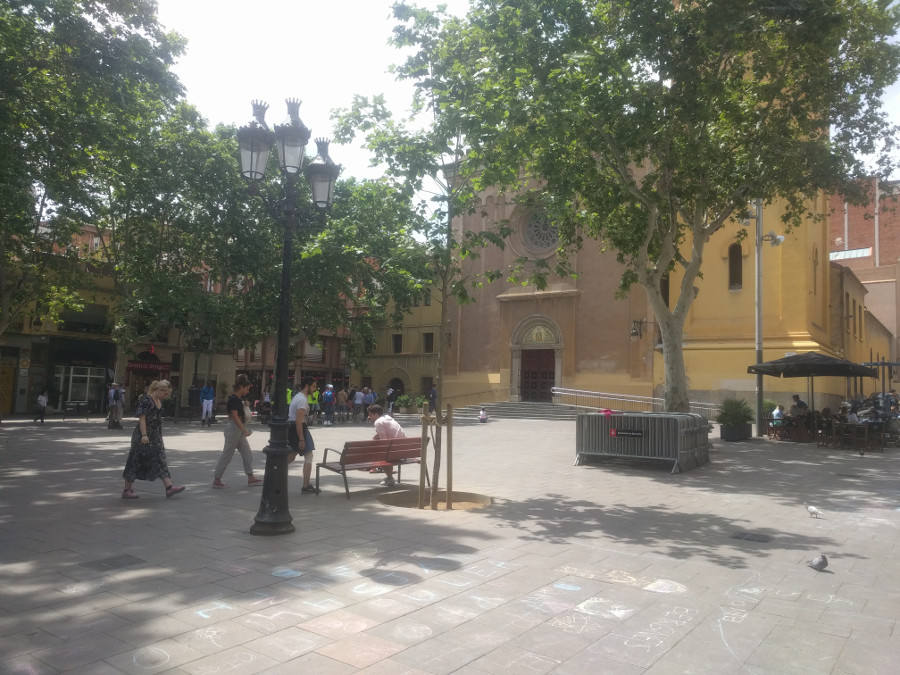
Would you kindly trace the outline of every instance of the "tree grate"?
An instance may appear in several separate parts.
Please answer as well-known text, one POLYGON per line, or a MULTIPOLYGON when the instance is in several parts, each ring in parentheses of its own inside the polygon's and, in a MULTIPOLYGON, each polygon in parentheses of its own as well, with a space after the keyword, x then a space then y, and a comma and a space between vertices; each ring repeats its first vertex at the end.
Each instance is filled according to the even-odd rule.
POLYGON ((145 560, 126 554, 93 561, 80 563, 81 566, 91 569, 103 571, 121 568, 131 566, 137 564, 146 562, 145 560))
POLYGON ((767 543, 772 541, 772 536, 745 532, 738 532, 731 536, 732 538, 761 543, 767 543))

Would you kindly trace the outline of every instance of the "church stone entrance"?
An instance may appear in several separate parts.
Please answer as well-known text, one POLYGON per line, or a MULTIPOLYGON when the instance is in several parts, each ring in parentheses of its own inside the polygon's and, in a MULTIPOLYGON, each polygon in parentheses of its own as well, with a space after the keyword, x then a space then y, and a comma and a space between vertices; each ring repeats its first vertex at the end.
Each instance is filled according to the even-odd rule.
POLYGON ((551 389, 555 382, 555 353, 553 349, 533 349, 521 351, 521 401, 552 401, 551 389))

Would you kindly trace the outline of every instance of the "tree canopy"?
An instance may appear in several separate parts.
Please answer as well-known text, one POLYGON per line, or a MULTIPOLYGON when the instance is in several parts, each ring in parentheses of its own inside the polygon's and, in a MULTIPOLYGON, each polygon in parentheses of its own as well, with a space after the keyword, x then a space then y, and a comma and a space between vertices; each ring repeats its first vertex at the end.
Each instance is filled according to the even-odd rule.
POLYGON ((615 250, 624 268, 620 293, 638 283, 645 291, 662 334, 668 409, 687 410, 688 394, 681 347, 683 325, 696 291, 705 244, 732 219, 747 215, 749 199, 782 202, 789 227, 813 215, 811 205, 820 191, 852 193, 853 181, 871 172, 862 157, 878 152, 878 168, 884 174, 897 159, 893 153, 895 133, 881 108, 881 95, 900 73, 900 46, 888 42, 898 28, 898 8, 886 0, 797 0, 789 3, 646 0, 519 0, 475 0, 467 18, 447 20, 434 30, 434 15, 399 3, 426 29, 409 33, 425 58, 417 74, 420 84, 434 92, 435 111, 465 135, 466 159, 460 170, 477 188, 496 184, 545 211, 558 224, 561 242, 560 273, 566 272, 565 252, 590 237, 615 250), (684 276, 671 307, 660 294, 660 281, 677 267, 684 276))
POLYGON ((178 35, 165 33, 156 21, 155 3, 148 0, 102 0, 32 1, 18 0, 0 5, 0 247, 0 335, 35 302, 49 312, 56 298, 70 294, 69 275, 74 267, 61 260, 74 233, 84 224, 74 216, 97 197, 91 175, 95 162, 118 151, 124 143, 135 142, 138 122, 174 104, 182 88, 170 69, 183 44, 178 35))

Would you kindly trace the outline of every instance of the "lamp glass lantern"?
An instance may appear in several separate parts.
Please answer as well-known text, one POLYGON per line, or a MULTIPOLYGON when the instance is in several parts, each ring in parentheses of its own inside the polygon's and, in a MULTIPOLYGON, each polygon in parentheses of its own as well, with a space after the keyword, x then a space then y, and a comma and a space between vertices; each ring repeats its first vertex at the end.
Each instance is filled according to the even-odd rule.
POLYGON ((324 139, 316 139, 317 155, 311 163, 306 167, 305 172, 312 194, 312 202, 321 210, 329 209, 333 202, 335 185, 341 168, 331 160, 328 150, 329 142, 324 139))
POLYGON ((261 180, 264 176, 269 156, 276 136, 270 131, 259 126, 255 121, 250 124, 240 128, 237 133, 240 153, 241 169, 242 176, 254 182, 261 180))
POLYGON ((296 174, 302 169, 305 158, 305 151, 311 132, 302 122, 294 122, 290 124, 275 126, 275 140, 280 164, 282 171, 288 174, 296 174))

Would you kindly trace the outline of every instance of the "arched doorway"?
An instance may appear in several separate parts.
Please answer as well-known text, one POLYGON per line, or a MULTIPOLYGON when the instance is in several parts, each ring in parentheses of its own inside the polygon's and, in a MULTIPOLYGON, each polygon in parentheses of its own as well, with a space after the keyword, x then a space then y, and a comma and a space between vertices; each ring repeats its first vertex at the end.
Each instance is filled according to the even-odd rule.
POLYGON ((555 385, 555 355, 553 349, 531 349, 522 351, 521 368, 521 401, 548 401, 552 400, 551 388, 555 385))
POLYGON ((395 395, 398 396, 405 394, 405 385, 402 379, 396 377, 391 379, 388 385, 389 388, 394 390, 395 395))
POLYGON ((532 316, 522 321, 513 334, 511 349, 512 363, 510 389, 510 400, 519 401, 552 401, 551 389, 555 386, 560 386, 562 347, 559 328, 552 320, 544 316, 532 316))

